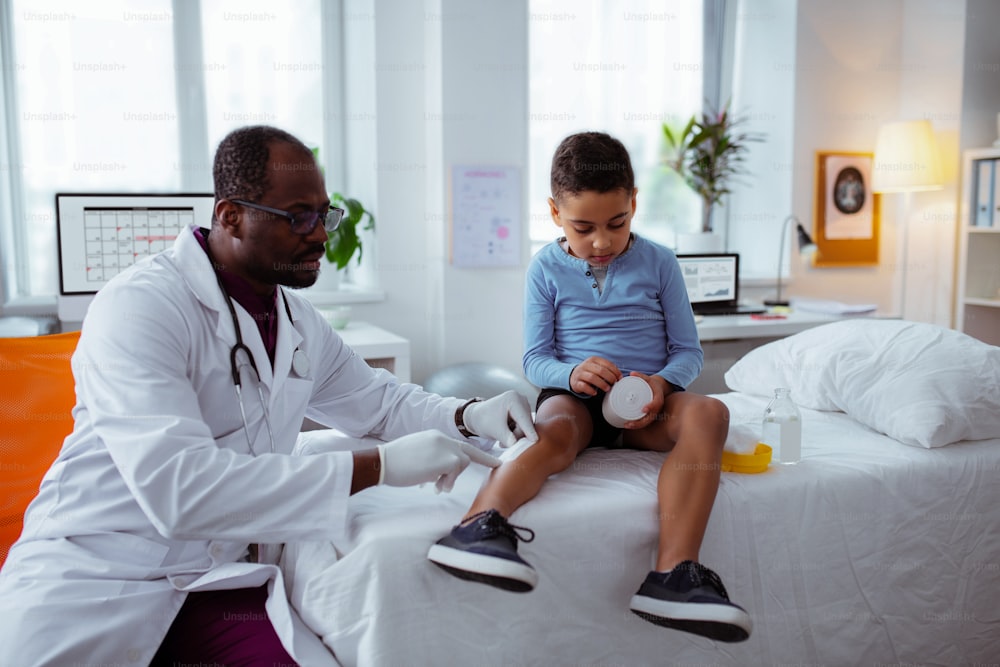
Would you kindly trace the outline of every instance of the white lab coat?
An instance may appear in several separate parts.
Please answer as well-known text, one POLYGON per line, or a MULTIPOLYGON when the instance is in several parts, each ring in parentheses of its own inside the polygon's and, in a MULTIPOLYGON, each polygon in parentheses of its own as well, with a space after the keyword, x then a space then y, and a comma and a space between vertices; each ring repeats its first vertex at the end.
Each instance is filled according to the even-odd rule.
POLYGON ((438 397, 364 364, 305 299, 284 288, 293 322, 281 303, 273 373, 259 333, 249 314, 236 303, 243 338, 257 362, 277 449, 272 455, 255 381, 244 379, 244 403, 257 457, 250 456, 230 371, 230 350, 235 340, 233 321, 204 251, 188 231, 170 249, 121 274, 99 293, 91 305, 72 364, 76 383, 75 425, 25 515, 25 526, 0 575, 0 666, 92 664, 139 665, 149 663, 189 591, 268 585, 267 613, 286 649, 304 666, 337 664, 288 603, 277 560, 282 542, 331 539, 342 531, 353 470, 350 452, 335 452, 306 457, 291 455, 304 415, 352 436, 372 435, 386 440, 431 427, 460 439, 453 416, 460 399, 438 397), (301 378, 290 368, 296 348, 307 354, 311 369, 301 378), (263 543, 260 564, 245 561, 248 543, 263 543))

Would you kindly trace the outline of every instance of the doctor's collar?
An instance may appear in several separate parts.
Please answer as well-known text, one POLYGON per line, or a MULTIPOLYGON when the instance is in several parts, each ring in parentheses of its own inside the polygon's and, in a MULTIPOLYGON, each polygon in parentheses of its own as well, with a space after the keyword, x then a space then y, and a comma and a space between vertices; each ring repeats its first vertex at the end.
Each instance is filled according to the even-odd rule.
POLYGON ((239 303, 257 319, 265 317, 265 313, 276 313, 278 286, 266 297, 259 296, 250 283, 243 278, 227 270, 215 260, 208 245, 208 230, 199 227, 194 230, 194 235, 205 252, 215 272, 223 283, 225 292, 239 303))

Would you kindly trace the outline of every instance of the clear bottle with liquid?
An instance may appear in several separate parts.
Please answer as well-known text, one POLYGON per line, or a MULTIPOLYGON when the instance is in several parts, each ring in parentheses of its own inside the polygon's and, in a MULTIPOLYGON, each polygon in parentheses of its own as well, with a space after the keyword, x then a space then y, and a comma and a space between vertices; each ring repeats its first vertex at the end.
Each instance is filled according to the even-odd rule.
POLYGON ((801 457, 801 427, 802 421, 800 411, 790 396, 790 388, 775 388, 774 397, 768 405, 764 413, 762 428, 762 442, 772 448, 772 457, 783 463, 797 463, 801 457))

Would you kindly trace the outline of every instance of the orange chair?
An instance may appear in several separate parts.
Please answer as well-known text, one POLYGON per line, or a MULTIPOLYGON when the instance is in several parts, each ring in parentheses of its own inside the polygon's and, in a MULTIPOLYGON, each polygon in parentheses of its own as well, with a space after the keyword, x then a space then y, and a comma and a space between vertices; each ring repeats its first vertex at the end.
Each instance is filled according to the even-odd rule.
POLYGON ((79 332, 21 338, 0 338, 0 481, 0 567, 5 560, 10 547, 21 533, 25 509, 38 492, 41 479, 59 452, 65 438, 73 429, 72 409, 75 403, 75 392, 70 360, 79 339, 79 332))

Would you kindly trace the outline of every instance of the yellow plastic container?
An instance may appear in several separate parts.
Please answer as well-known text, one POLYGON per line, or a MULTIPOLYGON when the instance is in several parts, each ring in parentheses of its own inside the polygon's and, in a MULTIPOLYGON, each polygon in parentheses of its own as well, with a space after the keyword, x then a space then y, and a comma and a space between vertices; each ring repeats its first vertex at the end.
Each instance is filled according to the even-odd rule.
POLYGON ((768 467, 772 457, 772 448, 766 444, 758 443, 753 454, 738 454, 723 450, 721 468, 722 472, 731 472, 749 474, 764 472, 768 467))

